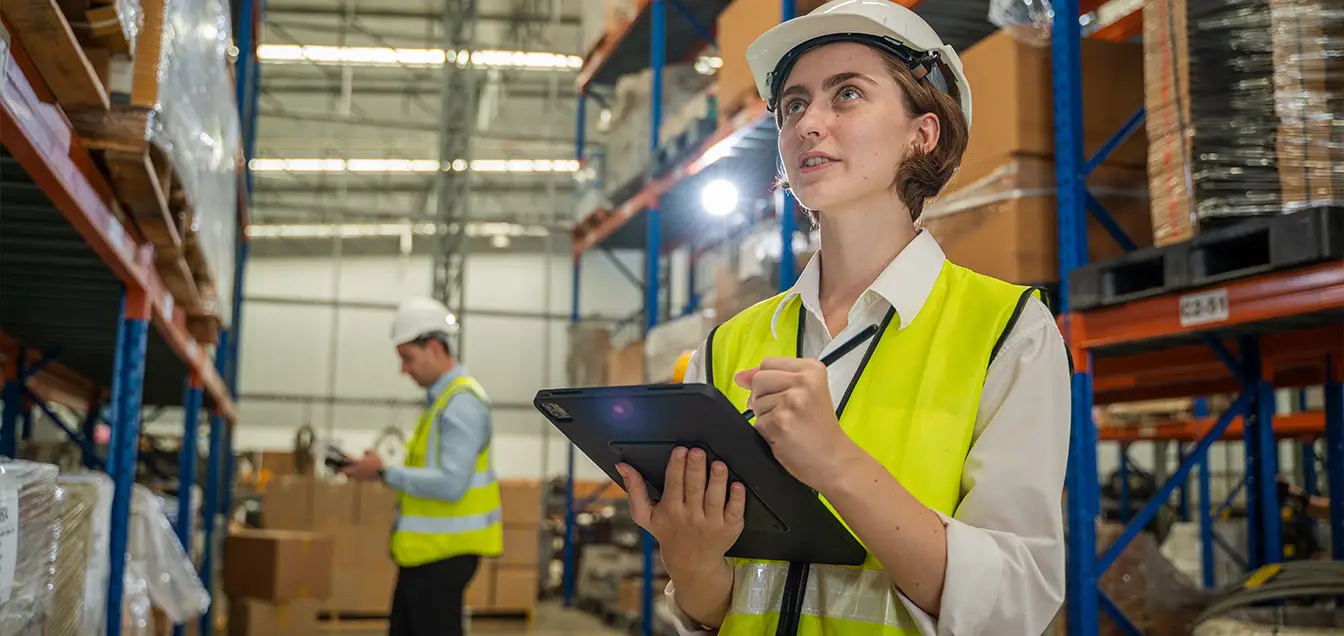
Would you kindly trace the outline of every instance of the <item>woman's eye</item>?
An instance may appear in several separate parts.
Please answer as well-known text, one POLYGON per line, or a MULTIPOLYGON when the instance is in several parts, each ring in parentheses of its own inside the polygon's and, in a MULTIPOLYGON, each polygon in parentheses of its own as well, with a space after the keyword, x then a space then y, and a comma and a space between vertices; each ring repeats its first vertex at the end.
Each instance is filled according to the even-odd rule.
POLYGON ((850 88, 844 88, 837 95, 840 99, 845 100, 856 99, 860 97, 859 93, 856 89, 850 88))
POLYGON ((800 101, 792 101, 786 105, 786 114, 790 114, 790 115, 799 113, 803 111, 804 107, 803 103, 800 101))

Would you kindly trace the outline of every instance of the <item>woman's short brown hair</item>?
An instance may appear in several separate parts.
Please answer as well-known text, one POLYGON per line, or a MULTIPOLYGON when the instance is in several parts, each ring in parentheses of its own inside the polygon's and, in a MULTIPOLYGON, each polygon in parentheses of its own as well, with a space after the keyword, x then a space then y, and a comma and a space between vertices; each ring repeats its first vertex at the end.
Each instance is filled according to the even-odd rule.
MULTIPOLYGON (((912 221, 917 221, 921 216, 925 203, 938 195, 951 179, 959 167, 969 140, 969 127, 957 99, 933 85, 928 77, 917 81, 904 63, 894 55, 875 47, 886 63, 889 72, 901 88, 904 108, 913 116, 933 113, 940 122, 940 135, 937 143, 931 151, 924 151, 920 146, 914 146, 897 169, 893 185, 899 198, 909 209, 912 221)), ((775 113, 777 126, 782 127, 782 110, 775 113)), ((783 188, 789 188, 786 177, 781 177, 777 185, 783 188)), ((943 71, 950 84, 950 73, 943 71)))

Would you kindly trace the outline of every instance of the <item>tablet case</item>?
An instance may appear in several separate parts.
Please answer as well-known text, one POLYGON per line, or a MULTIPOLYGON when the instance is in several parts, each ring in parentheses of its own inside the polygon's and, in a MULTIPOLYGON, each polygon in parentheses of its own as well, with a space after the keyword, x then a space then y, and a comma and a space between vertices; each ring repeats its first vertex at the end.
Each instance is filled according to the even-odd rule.
POLYGON ((788 473, 773 455, 767 442, 720 391, 706 383, 540 390, 534 398, 534 407, 617 483, 624 485, 615 465, 624 461, 642 475, 654 500, 661 497, 667 463, 675 446, 705 449, 709 461, 720 460, 728 466, 731 480, 743 483, 747 493, 744 531, 726 555, 732 557, 836 565, 860 565, 867 551, 811 489, 788 473))

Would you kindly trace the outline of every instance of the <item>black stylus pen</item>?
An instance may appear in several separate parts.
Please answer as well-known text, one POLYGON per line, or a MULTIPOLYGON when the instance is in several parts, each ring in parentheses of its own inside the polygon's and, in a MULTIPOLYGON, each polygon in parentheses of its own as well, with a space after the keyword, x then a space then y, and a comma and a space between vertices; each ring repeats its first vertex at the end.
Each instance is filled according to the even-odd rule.
MULTIPOLYGON (((872 324, 857 334, 852 338, 821 359, 824 366, 828 367, 835 362, 866 341, 875 336, 879 329, 879 324, 872 324)), ((755 413, 751 408, 743 412, 744 418, 749 421, 755 417, 755 413)))

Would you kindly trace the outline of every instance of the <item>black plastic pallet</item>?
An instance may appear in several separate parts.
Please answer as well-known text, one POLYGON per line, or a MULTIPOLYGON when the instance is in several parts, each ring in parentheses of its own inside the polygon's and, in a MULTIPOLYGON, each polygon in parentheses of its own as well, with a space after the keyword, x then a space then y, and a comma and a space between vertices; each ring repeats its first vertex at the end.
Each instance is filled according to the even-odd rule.
POLYGON ((1344 258, 1344 207, 1321 207, 1276 216, 1252 218, 1238 224, 1205 233, 1183 243, 1137 250, 1115 259, 1093 263, 1073 271, 1069 279, 1069 304, 1071 312, 1116 305, 1136 300, 1344 258))

